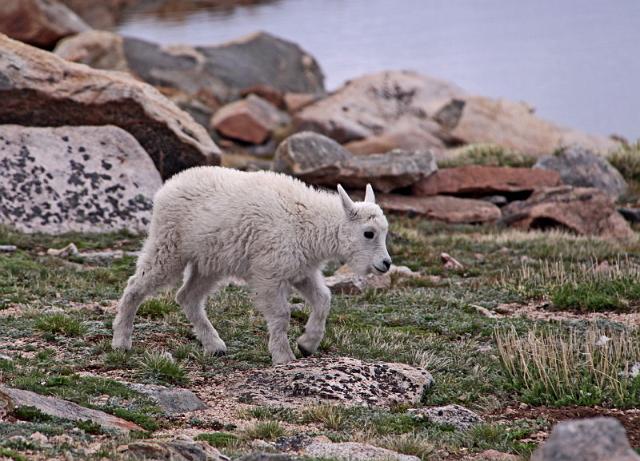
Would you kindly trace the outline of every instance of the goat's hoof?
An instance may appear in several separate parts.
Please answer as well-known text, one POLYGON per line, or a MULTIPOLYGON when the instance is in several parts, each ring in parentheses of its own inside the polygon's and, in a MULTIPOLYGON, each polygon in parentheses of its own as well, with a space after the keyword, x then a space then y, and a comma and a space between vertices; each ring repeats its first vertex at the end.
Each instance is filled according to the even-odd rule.
POLYGON ((303 346, 301 344, 297 344, 299 350, 303 357, 305 357, 305 358, 310 356, 314 353, 308 350, 303 346))
POLYGON ((213 355, 216 357, 222 357, 226 355, 226 350, 221 350, 213 352, 213 355))

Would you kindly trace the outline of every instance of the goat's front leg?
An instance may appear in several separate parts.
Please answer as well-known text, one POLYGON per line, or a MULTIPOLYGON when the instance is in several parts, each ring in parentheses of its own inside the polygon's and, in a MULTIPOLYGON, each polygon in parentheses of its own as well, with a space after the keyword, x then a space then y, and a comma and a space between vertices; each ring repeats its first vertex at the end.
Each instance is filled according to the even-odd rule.
POLYGON ((326 321, 330 310, 331 294, 325 283, 320 270, 314 272, 300 282, 293 285, 300 292, 311 306, 312 311, 308 320, 305 326, 305 333, 298 338, 297 343, 299 349, 302 355, 306 357, 316 352, 324 336, 326 321))
POLYGON ((266 320, 269 332, 269 349, 272 359, 274 365, 286 363, 296 359, 289 344, 287 335, 291 314, 287 299, 289 291, 289 286, 280 285, 275 287, 263 287, 256 290, 256 308, 262 313, 266 320))

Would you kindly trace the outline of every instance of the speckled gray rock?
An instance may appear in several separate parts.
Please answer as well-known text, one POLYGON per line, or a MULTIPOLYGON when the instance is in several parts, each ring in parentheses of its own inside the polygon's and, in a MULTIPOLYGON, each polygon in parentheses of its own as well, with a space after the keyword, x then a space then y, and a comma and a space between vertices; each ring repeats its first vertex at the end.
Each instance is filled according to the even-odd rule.
POLYGON ((420 401, 424 391, 433 384, 433 378, 426 370, 399 363, 368 362, 346 357, 318 357, 299 360, 270 368, 253 370, 228 377, 225 381, 229 392, 240 401, 256 404, 295 407, 317 403, 338 403, 342 405, 387 407, 402 403, 414 404, 420 401))
POLYGON ((559 173, 563 183, 578 187, 591 187, 599 189, 614 198, 618 197, 626 191, 628 186, 626 182, 618 170, 614 167, 604 158, 595 154, 587 149, 577 146, 570 146, 552 155, 541 158, 534 166, 535 168, 555 171, 559 173))
POLYGON ((546 442, 534 452, 531 461, 571 461, 575 460, 586 461, 640 461, 640 456, 630 446, 624 427, 617 419, 609 417, 597 417, 587 419, 566 421, 556 424, 546 442))
POLYGON ((105 232, 124 229, 134 232, 143 232, 150 221, 153 195, 162 184, 160 176, 149 157, 133 136, 114 126, 88 127, 33 128, 13 125, 0 125, 0 222, 24 232, 62 233, 71 231, 86 232, 105 232))
POLYGON ((464 431, 469 429, 473 426, 482 422, 482 420, 479 415, 472 411, 459 405, 454 404, 438 407, 428 407, 416 409, 410 409, 409 412, 417 416, 437 424, 444 424, 454 426, 456 429, 464 431))
POLYGON ((170 415, 182 414, 193 411, 200 410, 207 408, 206 404, 201 400, 191 391, 187 389, 177 388, 168 388, 164 386, 146 384, 130 383, 126 383, 129 387, 138 392, 148 396, 156 402, 161 407, 165 414, 170 415))
POLYGON ((326 442, 314 442, 304 448, 304 455, 325 459, 331 459, 349 461, 419 461, 420 458, 410 455, 401 454, 394 451, 378 447, 368 444, 353 442, 334 443, 326 442))

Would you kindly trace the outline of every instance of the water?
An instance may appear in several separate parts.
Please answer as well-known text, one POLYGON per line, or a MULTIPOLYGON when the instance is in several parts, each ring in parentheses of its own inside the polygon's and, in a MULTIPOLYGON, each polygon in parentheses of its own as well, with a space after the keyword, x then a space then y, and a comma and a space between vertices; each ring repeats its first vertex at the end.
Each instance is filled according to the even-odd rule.
POLYGON ((347 80, 364 74, 386 69, 410 69, 449 80, 476 94, 525 101, 534 106, 540 116, 561 124, 600 134, 620 134, 632 140, 640 139, 640 0, 537 0, 528 2, 507 0, 281 0, 249 7, 239 7, 231 10, 187 11, 175 15, 164 14, 162 18, 148 12, 139 12, 128 15, 119 27, 119 33, 161 43, 215 44, 260 30, 294 41, 316 57, 325 71, 327 88, 334 89, 347 80))

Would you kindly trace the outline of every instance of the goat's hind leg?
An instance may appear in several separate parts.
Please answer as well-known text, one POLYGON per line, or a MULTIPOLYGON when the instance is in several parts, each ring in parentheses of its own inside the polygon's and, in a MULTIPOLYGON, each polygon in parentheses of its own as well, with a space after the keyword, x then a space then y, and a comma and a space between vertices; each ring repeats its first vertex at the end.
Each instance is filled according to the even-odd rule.
POLYGON ((184 283, 176 295, 176 301, 183 309, 187 317, 193 325, 194 332, 206 352, 219 356, 225 354, 227 349, 225 344, 207 317, 205 309, 207 297, 218 280, 216 276, 207 276, 200 274, 194 265, 188 268, 184 283))

